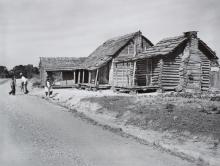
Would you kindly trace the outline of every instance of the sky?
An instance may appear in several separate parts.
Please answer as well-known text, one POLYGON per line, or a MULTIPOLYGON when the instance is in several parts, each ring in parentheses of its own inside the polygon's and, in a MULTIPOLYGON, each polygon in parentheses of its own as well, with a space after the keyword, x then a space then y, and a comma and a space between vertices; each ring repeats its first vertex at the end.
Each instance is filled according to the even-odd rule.
POLYGON ((24 64, 32 64, 38 67, 39 61, 39 57, 83 57, 87 56, 106 40, 113 37, 130 33, 140 30, 145 36, 155 44, 160 40, 164 38, 180 35, 184 32, 194 30, 199 31, 198 36, 210 46, 217 54, 220 58, 220 0, 0 0, 0 65, 6 65, 9 69, 16 65, 24 64))

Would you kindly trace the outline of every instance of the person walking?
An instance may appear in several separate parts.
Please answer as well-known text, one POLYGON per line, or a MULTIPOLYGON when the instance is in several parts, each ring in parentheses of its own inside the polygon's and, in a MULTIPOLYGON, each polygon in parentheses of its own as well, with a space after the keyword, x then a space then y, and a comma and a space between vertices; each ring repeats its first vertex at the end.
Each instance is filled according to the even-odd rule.
POLYGON ((24 82, 22 80, 21 85, 21 92, 25 93, 24 92, 24 82))
POLYGON ((29 93, 28 88, 27 90, 28 81, 26 77, 21 73, 20 73, 23 86, 24 86, 24 94, 25 94, 29 93))
POLYGON ((9 93, 9 95, 15 95, 16 91, 16 80, 15 76, 12 76, 11 83, 10 82, 11 90, 9 93))

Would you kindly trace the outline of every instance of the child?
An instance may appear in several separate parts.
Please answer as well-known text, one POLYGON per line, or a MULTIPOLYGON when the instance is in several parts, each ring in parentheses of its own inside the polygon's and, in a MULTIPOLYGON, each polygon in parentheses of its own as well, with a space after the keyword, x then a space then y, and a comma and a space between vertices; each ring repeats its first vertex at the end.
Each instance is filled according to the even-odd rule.
POLYGON ((52 89, 51 83, 49 78, 47 78, 45 84, 45 93, 46 97, 48 94, 49 98, 52 93, 51 87, 52 89))
POLYGON ((12 95, 10 94, 15 95, 16 91, 16 80, 14 76, 12 76, 12 79, 10 84, 11 86, 11 92, 10 90, 9 95, 12 95))

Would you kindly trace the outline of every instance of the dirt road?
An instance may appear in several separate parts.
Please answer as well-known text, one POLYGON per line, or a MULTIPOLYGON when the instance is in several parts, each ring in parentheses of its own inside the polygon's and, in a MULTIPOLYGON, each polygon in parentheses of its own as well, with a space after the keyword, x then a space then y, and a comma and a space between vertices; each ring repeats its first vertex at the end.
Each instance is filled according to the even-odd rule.
POLYGON ((63 108, 56 106, 36 97, 28 95, 24 95, 18 92, 16 96, 8 96, 9 86, 9 82, 0 85, 0 165, 3 166, 80 166, 88 165, 109 166, 180 166, 188 166, 193 164, 179 158, 145 145, 140 144, 128 138, 124 138, 101 128, 87 123, 73 116, 74 114, 63 108))

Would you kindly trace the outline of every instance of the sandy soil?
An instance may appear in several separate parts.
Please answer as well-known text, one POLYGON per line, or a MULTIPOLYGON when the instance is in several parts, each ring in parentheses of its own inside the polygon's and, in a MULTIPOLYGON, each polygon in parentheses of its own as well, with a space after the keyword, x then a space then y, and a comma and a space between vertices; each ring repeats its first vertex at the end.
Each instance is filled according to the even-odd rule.
MULTIPOLYGON (((220 115, 216 114, 220 108, 220 103, 217 101, 210 101, 212 95, 199 95, 193 96, 189 94, 174 94, 170 93, 162 94, 154 93, 137 95, 133 96, 126 94, 118 94, 111 91, 101 91, 95 92, 73 89, 60 89, 54 91, 53 95, 50 101, 60 104, 68 108, 82 113, 100 123, 114 128, 118 128, 127 133, 142 139, 153 145, 158 146, 170 151, 176 155, 197 161, 198 163, 206 165, 220 165, 220 158, 219 160, 220 153, 219 142, 220 134, 220 115)), ((38 90, 32 94, 43 96, 43 91, 38 90)))
POLYGON ((15 97, 8 95, 9 87, 9 83, 0 85, 0 165, 5 166, 43 166, 41 165, 50 166, 66 166, 71 165, 78 166, 90 165, 121 166, 125 165, 126 166, 150 165, 155 166, 182 166, 195 165, 187 161, 154 148, 150 146, 146 146, 138 143, 132 139, 128 138, 122 137, 99 127, 83 121, 68 110, 50 103, 39 98, 30 95, 25 95, 18 91, 15 97))

